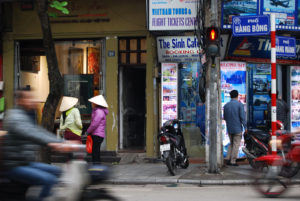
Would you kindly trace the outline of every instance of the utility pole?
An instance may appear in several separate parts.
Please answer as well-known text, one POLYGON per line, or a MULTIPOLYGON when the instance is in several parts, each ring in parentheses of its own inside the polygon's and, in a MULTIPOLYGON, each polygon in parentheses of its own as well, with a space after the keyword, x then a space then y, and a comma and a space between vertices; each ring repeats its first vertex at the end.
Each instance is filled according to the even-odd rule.
MULTIPOLYGON (((219 173, 218 160, 218 156, 221 157, 221 154, 218 154, 218 149, 220 153, 221 151, 217 148, 221 144, 217 138, 221 139, 221 112, 220 89, 220 67, 219 46, 217 43, 217 50, 216 48, 217 53, 210 53, 210 44, 208 44, 206 53, 207 57, 206 90, 206 95, 207 99, 206 104, 206 124, 207 132, 209 136, 208 155, 208 173, 219 173)), ((218 30, 220 30, 219 8, 219 4, 217 0, 211 0, 210 2, 209 9, 206 9, 206 27, 214 27, 218 30)), ((216 42, 219 43, 220 31, 217 31, 218 37, 216 42)), ((213 49, 216 47, 212 45, 213 49)))

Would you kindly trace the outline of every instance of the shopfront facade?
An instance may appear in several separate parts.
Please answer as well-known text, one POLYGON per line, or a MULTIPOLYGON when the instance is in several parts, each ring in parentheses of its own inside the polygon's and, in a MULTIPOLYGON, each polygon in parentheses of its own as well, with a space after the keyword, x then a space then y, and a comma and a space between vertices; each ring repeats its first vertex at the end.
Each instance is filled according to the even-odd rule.
POLYGON ((199 83, 200 79, 203 75, 203 70, 204 68, 201 62, 202 55, 201 54, 201 48, 196 37, 193 35, 188 36, 159 36, 156 38, 157 42, 157 47, 158 59, 161 69, 161 80, 160 117, 160 125, 161 125, 168 120, 179 119, 181 122, 182 133, 183 133, 188 155, 192 158, 204 161, 205 157, 205 145, 207 141, 205 131, 205 102, 199 97, 199 83))
MULTIPOLYGON (((107 137, 103 149, 111 151, 132 150, 146 153, 150 158, 156 155, 155 141, 158 128, 157 101, 155 76, 156 58, 154 43, 156 39, 147 31, 145 10, 147 2, 138 0, 124 1, 83 1, 78 0, 69 2, 68 9, 71 11, 69 15, 58 14, 56 18, 50 17, 52 31, 60 71, 64 80, 64 95, 79 97, 79 107, 85 128, 90 123, 91 106, 87 98, 100 94, 104 94, 109 106, 109 114, 107 118, 107 137)), ((35 92, 35 97, 39 102, 39 108, 38 113, 41 119, 41 111, 49 92, 49 86, 47 64, 42 41, 42 36, 39 19, 34 5, 32 9, 22 9, 21 3, 11 3, 11 10, 12 15, 10 19, 11 30, 3 33, 3 77, 5 85, 4 92, 6 107, 8 109, 14 106, 13 92, 19 88, 29 87, 35 92)), ((59 118, 59 111, 55 117, 59 118)))

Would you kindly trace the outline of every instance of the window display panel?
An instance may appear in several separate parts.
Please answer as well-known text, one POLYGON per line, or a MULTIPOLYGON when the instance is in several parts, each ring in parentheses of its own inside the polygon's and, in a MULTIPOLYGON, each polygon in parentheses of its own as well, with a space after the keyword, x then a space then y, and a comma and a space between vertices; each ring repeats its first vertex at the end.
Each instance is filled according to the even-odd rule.
MULTIPOLYGON (((221 92, 222 114, 222 127, 223 149, 223 153, 224 157, 226 157, 229 144, 230 144, 229 136, 227 132, 226 122, 225 121, 223 117, 223 109, 226 103, 230 102, 231 101, 230 92, 233 90, 237 90, 239 94, 238 99, 238 101, 244 104, 245 111, 247 111, 246 108, 246 63, 244 62, 239 62, 231 61, 225 62, 225 61, 220 63, 221 71, 221 92)), ((242 150, 242 147, 244 143, 244 139, 242 138, 238 154, 238 158, 243 158, 244 154, 242 150)))
POLYGON ((74 96, 79 98, 79 107, 80 111, 83 115, 91 113, 91 106, 87 99, 88 98, 99 94, 101 89, 103 88, 102 83, 102 70, 101 66, 102 62, 101 55, 102 49, 102 45, 101 41, 89 40, 81 40, 77 41, 59 41, 55 44, 59 68, 64 80, 65 85, 64 90, 64 95, 69 96, 74 96))
POLYGON ((269 64, 249 64, 248 62, 247 66, 249 70, 248 72, 249 80, 249 126, 255 128, 260 128, 265 129, 268 122, 267 121, 267 116, 268 104, 270 100, 270 97, 269 92, 271 88, 271 65, 269 64))
POLYGON ((203 102, 201 102, 199 95, 199 79, 202 73, 202 67, 200 62, 187 62, 179 64, 179 72, 179 119, 183 120, 182 125, 182 129, 188 153, 190 157, 199 157, 204 158, 205 154, 205 145, 206 141, 205 130, 205 106, 203 102))

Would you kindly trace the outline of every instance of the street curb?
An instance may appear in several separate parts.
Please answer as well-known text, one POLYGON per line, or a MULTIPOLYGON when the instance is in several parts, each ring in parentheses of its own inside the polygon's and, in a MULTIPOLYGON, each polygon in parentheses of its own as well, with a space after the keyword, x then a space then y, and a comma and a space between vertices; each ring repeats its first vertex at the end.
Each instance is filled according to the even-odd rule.
POLYGON ((253 180, 199 180, 179 179, 149 179, 145 180, 137 179, 129 179, 131 180, 125 179, 112 179, 104 182, 104 183, 111 184, 121 184, 136 185, 155 184, 163 184, 161 185, 170 184, 176 184, 174 183, 180 184, 209 185, 245 185, 252 184, 253 182, 253 180))
MULTIPOLYGON (((111 179, 104 182, 104 183, 109 184, 115 184, 132 185, 136 185, 157 184, 163 184, 161 185, 170 184, 179 184, 208 185, 249 185, 253 184, 254 180, 247 179, 243 180, 201 180, 181 179, 162 179, 154 178, 152 179, 145 179, 147 180, 139 179, 111 179)), ((300 179, 292 179, 290 183, 291 184, 300 184, 300 179)))

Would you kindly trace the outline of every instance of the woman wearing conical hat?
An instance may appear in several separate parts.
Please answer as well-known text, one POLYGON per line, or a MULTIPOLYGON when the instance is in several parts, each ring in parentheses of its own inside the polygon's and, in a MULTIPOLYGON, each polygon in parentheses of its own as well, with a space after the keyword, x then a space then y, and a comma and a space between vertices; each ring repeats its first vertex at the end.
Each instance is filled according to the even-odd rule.
POLYGON ((61 103, 60 108, 61 115, 60 122, 60 129, 65 131, 64 134, 64 138, 68 140, 73 140, 80 141, 81 143, 82 123, 79 109, 73 106, 77 105, 78 99, 79 98, 64 96, 61 103))
POLYGON ((92 160, 94 164, 100 163, 100 148, 103 141, 106 135, 105 136, 106 121, 106 117, 108 113, 108 105, 106 101, 102 95, 99 95, 94 97, 89 99, 89 100, 92 104, 93 109, 91 119, 91 123, 88 129, 87 128, 87 133, 92 135, 93 142, 92 153, 92 160))

